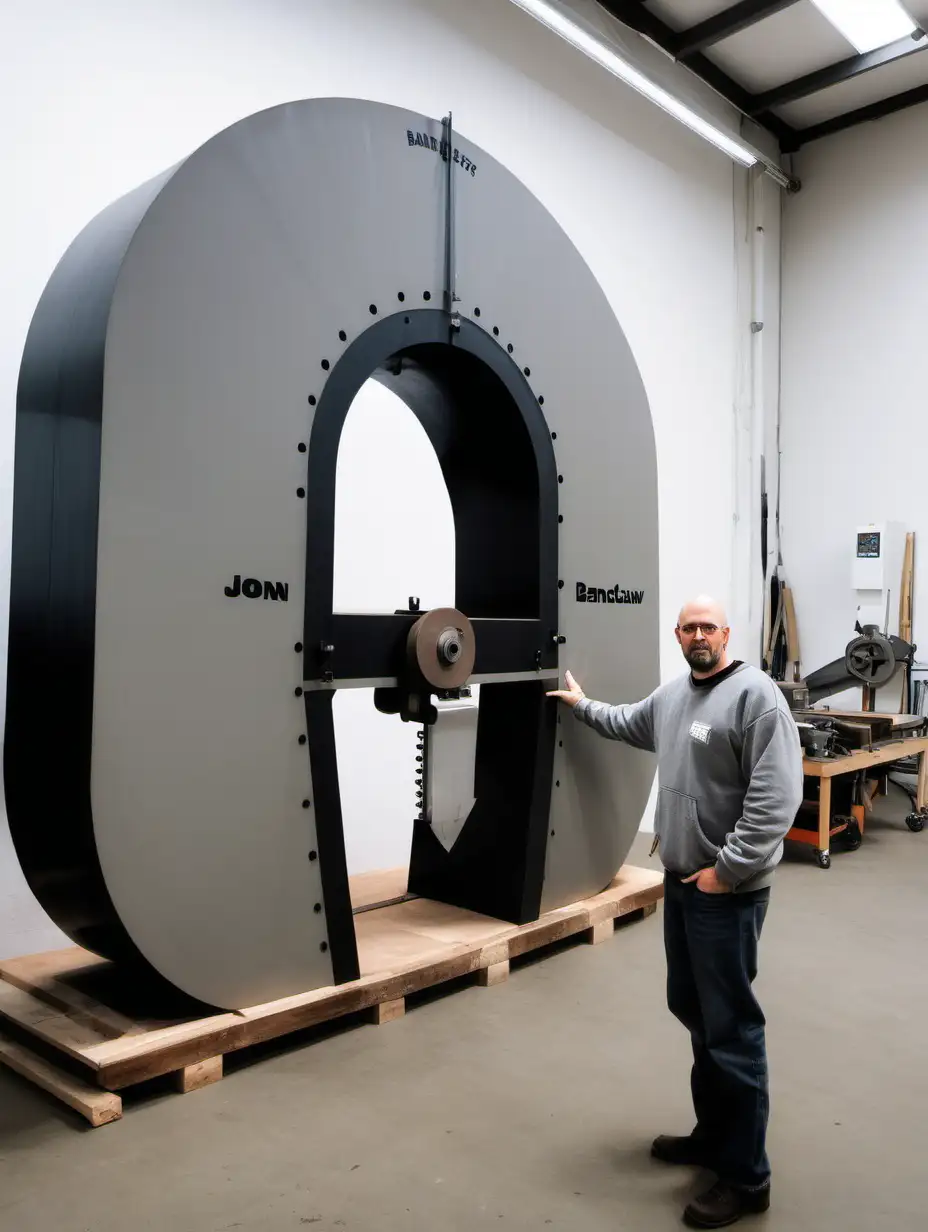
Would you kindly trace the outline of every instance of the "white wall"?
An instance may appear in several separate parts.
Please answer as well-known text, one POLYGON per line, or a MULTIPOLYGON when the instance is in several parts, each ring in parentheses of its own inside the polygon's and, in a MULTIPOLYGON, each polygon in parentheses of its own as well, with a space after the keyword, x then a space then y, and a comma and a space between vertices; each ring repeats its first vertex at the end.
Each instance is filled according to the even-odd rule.
MULTIPOLYGON (((411 596, 419 599, 422 610, 455 605, 455 542, 452 506, 436 454, 418 420, 396 395, 371 378, 362 386, 351 407, 340 439, 336 477, 334 611, 388 614, 405 606, 411 596), (384 466, 384 458, 401 458, 401 465, 384 466)), ((333 705, 340 789, 349 873, 403 865, 407 860, 416 802, 416 726, 375 710, 372 688, 338 690, 333 705)))
POLYGON ((808 672, 841 655, 853 632, 856 604, 850 581, 855 526, 873 521, 899 520, 917 534, 913 640, 921 644, 920 660, 928 656, 928 566, 928 502, 921 465, 928 438, 925 355, 928 320, 928 171, 926 167, 928 107, 920 106, 805 147, 797 156, 796 169, 804 187, 785 204, 782 383, 782 531, 784 563, 795 592, 804 670, 808 672))
MULTIPOLYGON (((113 198, 179 159, 221 128, 250 113, 288 99, 333 94, 365 97, 441 115, 453 108, 456 127, 510 167, 557 217, 597 275, 629 339, 650 397, 656 430, 660 485, 663 664, 666 675, 681 667, 672 631, 678 604, 692 591, 709 590, 732 600, 738 654, 755 660, 758 613, 747 602, 749 574, 757 554, 755 521, 758 428, 754 418, 771 366, 751 372, 772 332, 751 341, 750 241, 754 233, 746 172, 501 0, 134 0, 130 6, 117 0, 33 0, 29 5, 3 6, 0 45, 14 49, 0 82, 6 167, 12 168, 0 205, 4 244, 0 253, 0 596, 0 645, 5 646, 13 420, 18 363, 31 314, 50 271, 77 231, 113 198)), ((406 781, 368 777, 369 787, 350 804, 349 847, 359 868, 365 849, 403 858, 402 836, 380 843, 391 816, 408 818, 408 806, 389 803, 406 781)), ((49 943, 51 936, 0 843, 0 951, 49 943)), ((638 40, 638 50, 656 73, 694 91, 693 79, 638 40)), ((766 218, 768 254, 775 251, 778 195, 772 187, 757 194, 766 218)), ((732 128, 736 118, 707 90, 703 100, 732 128)))

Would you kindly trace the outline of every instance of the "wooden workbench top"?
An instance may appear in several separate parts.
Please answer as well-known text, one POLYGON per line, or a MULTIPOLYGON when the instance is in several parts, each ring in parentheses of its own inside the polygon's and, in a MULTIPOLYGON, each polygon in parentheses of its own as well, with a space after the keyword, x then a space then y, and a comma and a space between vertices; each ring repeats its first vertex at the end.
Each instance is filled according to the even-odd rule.
POLYGON ((882 712, 808 708, 793 712, 798 722, 806 718, 831 718, 850 721, 865 722, 872 719, 879 720, 891 720, 894 727, 917 724, 925 722, 926 716, 887 712, 882 712))
POLYGON ((903 739, 882 744, 872 750, 857 750, 851 753, 823 759, 803 758, 803 771, 805 775, 823 778, 829 778, 856 770, 888 763, 904 757, 914 756, 928 751, 928 735, 903 739))

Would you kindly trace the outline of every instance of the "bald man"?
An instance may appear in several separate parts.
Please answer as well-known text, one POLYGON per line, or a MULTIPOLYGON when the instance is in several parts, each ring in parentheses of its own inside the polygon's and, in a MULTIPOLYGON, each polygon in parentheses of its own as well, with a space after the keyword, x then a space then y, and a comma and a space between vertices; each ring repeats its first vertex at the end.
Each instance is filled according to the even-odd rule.
POLYGON ((658 846, 665 871, 664 925, 669 1009, 691 1033, 694 1061, 690 1080, 697 1125, 687 1137, 660 1136, 653 1142, 652 1155, 666 1163, 704 1166, 717 1173, 718 1183, 687 1206, 684 1217, 693 1226, 718 1229, 770 1205, 770 1169, 765 1144, 769 1108, 764 1016, 753 992, 758 947, 774 870, 783 855, 783 840, 801 804, 803 776, 798 730, 781 692, 766 674, 727 655, 730 631, 722 606, 703 595, 681 609, 675 633, 690 671, 636 703, 612 706, 588 699, 568 671, 565 689, 549 693, 573 708, 576 717, 602 735, 658 754, 659 784, 653 852, 658 846))

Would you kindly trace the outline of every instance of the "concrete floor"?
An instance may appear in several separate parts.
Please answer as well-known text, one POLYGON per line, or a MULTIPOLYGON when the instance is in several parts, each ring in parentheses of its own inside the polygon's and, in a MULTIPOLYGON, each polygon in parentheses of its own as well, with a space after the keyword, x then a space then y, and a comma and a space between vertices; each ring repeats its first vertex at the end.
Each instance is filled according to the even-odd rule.
MULTIPOLYGON (((660 1232, 678 1227, 681 1207, 702 1178, 697 1172, 669 1170, 647 1158, 652 1134, 689 1129, 687 1038, 664 1009, 659 915, 627 927, 600 947, 575 946, 517 968, 508 984, 487 990, 471 986, 417 1004, 403 1019, 381 1028, 359 1025, 232 1064, 223 1082, 185 1098, 157 1086, 127 1100, 125 1120, 95 1131, 11 1074, 0 1071, 0 1228, 5 1232, 217 1232, 225 1230, 353 1229, 406 1232, 495 1228, 660 1232)), ((775 1173, 774 1208, 764 1220, 744 1223, 774 1232, 872 1232, 877 1226, 907 1232, 928 1226, 928 1172, 923 1161, 928 1069, 922 1038, 928 1000, 922 944, 928 922, 928 834, 912 835, 900 821, 907 808, 894 788, 857 854, 837 854, 830 872, 819 871, 803 852, 787 859, 779 874, 764 940, 758 989, 768 1014, 773 1096, 770 1144, 775 1173)), ((647 857, 644 837, 633 852, 639 863, 647 857)))

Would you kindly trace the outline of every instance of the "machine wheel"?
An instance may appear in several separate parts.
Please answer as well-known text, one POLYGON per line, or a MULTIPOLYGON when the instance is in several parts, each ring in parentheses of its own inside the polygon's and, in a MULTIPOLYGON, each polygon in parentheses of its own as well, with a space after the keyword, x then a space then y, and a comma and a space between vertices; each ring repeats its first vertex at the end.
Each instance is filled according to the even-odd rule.
POLYGON ((925 816, 923 812, 913 812, 906 816, 906 824, 912 832, 920 832, 924 829, 925 823, 925 816))
POLYGON ((840 836, 843 847, 848 851, 856 851, 862 845, 862 836, 858 822, 855 818, 850 817, 841 820, 846 820, 847 826, 846 830, 840 836))
POLYGON ((820 868, 827 869, 831 867, 831 858, 829 853, 819 851, 817 854, 818 863, 820 868))

